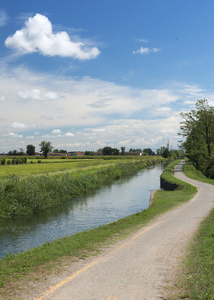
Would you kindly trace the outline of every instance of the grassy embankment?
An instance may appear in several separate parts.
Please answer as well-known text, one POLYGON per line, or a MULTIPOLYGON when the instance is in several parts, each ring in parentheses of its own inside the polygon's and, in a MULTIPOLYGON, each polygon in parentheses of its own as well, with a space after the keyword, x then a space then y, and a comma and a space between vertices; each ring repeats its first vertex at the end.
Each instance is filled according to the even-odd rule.
MULTIPOLYGON (((183 299, 210 300, 214 300, 214 208, 210 214, 202 223, 199 229, 189 247, 187 256, 184 262, 184 273, 181 280, 181 287, 180 298, 183 299)), ((209 179, 195 169, 192 165, 186 164, 183 168, 185 175, 193 179, 204 182, 214 185, 214 180, 209 179)))
POLYGON ((107 160, 102 159, 85 161, 78 161, 59 163, 42 163, 35 165, 28 164, 26 165, 6 166, 8 165, 1 166, 1 174, 5 174, 11 168, 16 170, 16 174, 4 176, 0 182, 0 219, 5 219, 9 217, 20 216, 51 207, 56 207, 88 191, 100 188, 103 184, 108 184, 121 177, 134 174, 140 170, 164 160, 160 157, 148 158, 144 157, 136 159, 129 159, 107 160), (22 175, 27 173, 29 175, 22 175))
POLYGON ((169 180, 175 180, 179 187, 176 191, 172 192, 162 191, 160 190, 156 192, 155 200, 149 208, 140 212, 117 221, 91 230, 76 234, 70 237, 64 238, 23 253, 15 255, 10 255, 0 261, 0 294, 10 297, 14 290, 14 289, 23 285, 23 281, 32 280, 41 280, 49 272, 58 270, 62 264, 63 260, 71 261, 91 255, 96 255, 104 245, 110 244, 116 239, 123 238, 132 232, 138 229, 160 214, 186 201, 192 197, 196 191, 194 187, 174 178, 171 173, 171 169, 179 162, 177 161, 168 166, 163 176, 169 180))

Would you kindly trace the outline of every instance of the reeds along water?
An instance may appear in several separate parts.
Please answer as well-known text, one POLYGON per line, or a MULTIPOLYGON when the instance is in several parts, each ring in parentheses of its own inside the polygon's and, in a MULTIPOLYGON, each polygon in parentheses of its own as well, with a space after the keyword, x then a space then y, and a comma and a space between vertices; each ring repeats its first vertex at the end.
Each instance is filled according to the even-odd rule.
POLYGON ((29 176, 23 176, 11 175, 0 182, 0 218, 3 219, 10 217, 19 216, 41 210, 46 208, 59 206, 63 203, 88 191, 96 189, 115 180, 127 175, 131 175, 136 173, 141 169, 162 161, 162 158, 154 160, 138 160, 131 162, 125 162, 117 163, 113 166, 103 167, 97 170, 92 168, 87 171, 78 171, 78 173, 61 173, 53 175, 29 176))

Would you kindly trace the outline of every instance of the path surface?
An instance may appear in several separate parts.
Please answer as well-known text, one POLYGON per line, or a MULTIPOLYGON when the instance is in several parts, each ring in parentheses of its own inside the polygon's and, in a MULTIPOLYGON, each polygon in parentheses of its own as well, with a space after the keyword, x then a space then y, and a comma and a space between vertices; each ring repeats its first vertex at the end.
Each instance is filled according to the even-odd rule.
POLYGON ((175 176, 192 184, 197 186, 199 191, 193 199, 181 206, 173 210, 162 215, 130 237, 124 241, 112 247, 106 252, 96 257, 91 258, 91 261, 82 262, 80 268, 75 270, 71 270, 69 277, 50 288, 45 293, 34 299, 68 300, 138 300, 148 300, 167 299, 165 295, 164 288, 178 265, 189 241, 200 223, 208 214, 214 206, 214 186, 192 180, 184 176, 181 170, 182 166, 181 164, 175 167, 175 176))

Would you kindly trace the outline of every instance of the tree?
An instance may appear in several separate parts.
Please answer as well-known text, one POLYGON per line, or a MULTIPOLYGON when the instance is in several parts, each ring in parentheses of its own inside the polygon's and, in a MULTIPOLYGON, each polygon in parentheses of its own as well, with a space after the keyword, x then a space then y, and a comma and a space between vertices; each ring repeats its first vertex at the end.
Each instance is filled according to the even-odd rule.
POLYGON ((124 155, 125 151, 125 147, 121 147, 121 155, 124 155))
POLYGON ((143 151, 139 148, 136 149, 130 148, 129 152, 141 152, 143 151))
POLYGON ((154 155, 156 154, 150 149, 152 148, 146 148, 144 149, 143 150, 143 154, 154 155))
POLYGON ((119 149, 108 147, 110 146, 107 146, 102 149, 103 155, 119 155, 119 149))
POLYGON ((48 154, 48 153, 52 151, 53 147, 52 148, 51 142, 44 141, 40 141, 42 142, 38 145, 41 147, 41 150, 40 150, 43 154, 46 159, 48 154))
POLYGON ((181 132, 179 133, 184 137, 186 137, 186 141, 182 143, 182 145, 186 151, 186 153, 189 158, 194 164, 198 169, 203 164, 204 160, 210 159, 213 154, 214 148, 214 107, 209 106, 208 102, 205 98, 204 100, 198 100, 196 103, 196 109, 191 110, 189 113, 181 113, 181 115, 184 120, 181 124, 180 128, 181 132))
POLYGON ((27 145, 26 149, 28 149, 26 151, 28 155, 35 155, 35 146, 32 145, 32 144, 28 144, 30 145, 27 145))

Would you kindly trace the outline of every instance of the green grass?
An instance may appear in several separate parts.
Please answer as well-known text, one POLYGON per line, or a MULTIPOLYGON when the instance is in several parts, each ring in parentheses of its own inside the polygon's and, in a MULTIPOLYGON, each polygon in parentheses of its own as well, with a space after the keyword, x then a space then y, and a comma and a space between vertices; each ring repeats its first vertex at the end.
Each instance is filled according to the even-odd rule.
POLYGON ((49 159, 40 159, 41 163, 37 163, 39 159, 31 158, 27 160, 27 164, 13 165, 0 165, 0 178, 5 177, 9 174, 10 175, 16 175, 20 176, 29 175, 52 174, 59 172, 75 172, 79 170, 85 169, 97 166, 114 165, 119 162, 139 161, 154 160, 160 160, 161 156, 136 156, 132 157, 128 156, 108 157, 110 156, 102 157, 95 157, 92 159, 88 158, 80 158, 58 159, 53 158, 49 159))
POLYGON ((96 166, 115 164, 115 160, 103 160, 99 159, 101 160, 87 160, 89 161, 83 160, 41 160, 41 164, 36 160, 35 159, 33 164, 28 161, 28 163, 27 164, 17 165, 1 165, 0 168, 0 177, 5 177, 9 174, 10 175, 16 175, 20 176, 29 175, 44 174, 65 171, 73 172, 79 169, 81 169, 96 166))
MULTIPOLYGON (((123 238, 146 224, 157 216, 176 206, 181 204, 191 198, 196 191, 189 186, 174 192, 156 191, 155 200, 149 208, 140 212, 109 224, 62 239, 44 245, 29 251, 15 255, 10 255, 0 261, 0 294, 4 295, 10 295, 10 288, 14 289, 14 284, 20 282, 20 285, 28 278, 38 277, 38 272, 44 274, 45 270, 50 271, 60 267, 62 258, 71 261, 77 258, 83 258, 86 256, 97 254, 105 244, 113 243, 115 239, 123 238)), ((173 168, 172 164, 168 169, 173 168)))
MULTIPOLYGON (((180 298, 183 299, 210 300, 214 300, 214 208, 210 214, 202 223, 198 231, 190 245, 187 256, 184 262, 184 271, 181 282, 181 288, 182 292, 180 298)), ((207 179, 190 164, 186 164, 183 168, 185 175, 193 179, 197 180, 211 184, 214 184, 214 180, 207 179)))
MULTIPOLYGON (((9 175, 0 181, 0 219, 4 219, 12 217, 16 217, 51 207, 56 207, 61 205, 65 202, 70 200, 88 191, 100 188, 102 185, 111 183, 115 180, 121 177, 136 174, 139 170, 152 165, 158 162, 163 162, 162 157, 155 160, 150 159, 126 160, 117 161, 112 163, 108 160, 105 164, 99 163, 100 161, 94 159, 94 164, 90 164, 84 161, 78 168, 73 168, 71 172, 65 172, 59 171, 37 176, 33 175, 27 175, 23 176, 17 175, 9 175)), ((50 164, 55 166, 60 164, 50 164)))

